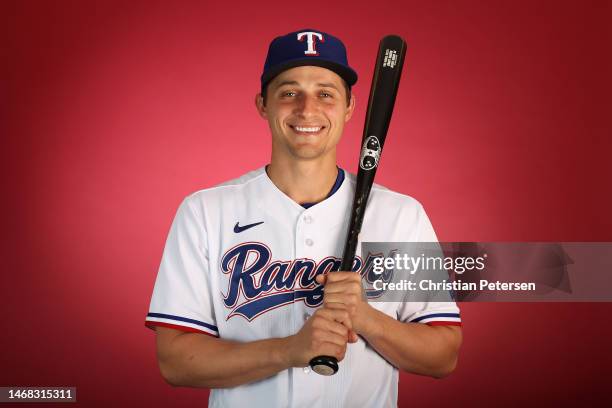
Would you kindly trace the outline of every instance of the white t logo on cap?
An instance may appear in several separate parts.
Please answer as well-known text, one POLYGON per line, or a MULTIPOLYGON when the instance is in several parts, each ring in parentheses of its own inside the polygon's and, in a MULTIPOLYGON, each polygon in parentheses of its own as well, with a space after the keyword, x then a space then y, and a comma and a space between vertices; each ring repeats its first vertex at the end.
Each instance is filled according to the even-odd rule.
POLYGON ((306 51, 304 51, 305 55, 315 56, 319 55, 315 47, 316 42, 315 37, 320 41, 324 43, 324 39, 322 34, 315 32, 301 32, 297 34, 297 40, 302 42, 304 37, 308 38, 307 39, 307 45, 308 47, 306 51))

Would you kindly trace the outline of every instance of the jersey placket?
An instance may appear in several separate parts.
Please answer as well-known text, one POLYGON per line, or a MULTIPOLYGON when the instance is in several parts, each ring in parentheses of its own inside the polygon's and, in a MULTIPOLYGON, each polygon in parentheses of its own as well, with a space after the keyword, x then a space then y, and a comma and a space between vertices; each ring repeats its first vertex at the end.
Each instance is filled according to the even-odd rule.
MULTIPOLYGON (((317 238, 321 232, 322 225, 317 225, 315 218, 310 214, 313 212, 308 209, 303 211, 296 221, 295 232, 295 259, 310 259, 316 262, 320 257, 317 248, 318 240, 317 238)), ((293 374, 290 376, 292 383, 291 407, 311 406, 316 405, 318 396, 312 393, 312 389, 321 389, 318 384, 322 379, 322 377, 311 371, 310 367, 299 367, 291 369, 293 374)), ((297 333, 316 309, 307 306, 303 299, 295 301, 292 306, 294 330, 297 333)), ((297 282, 294 288, 294 300, 295 298, 295 290, 300 288, 297 282)))

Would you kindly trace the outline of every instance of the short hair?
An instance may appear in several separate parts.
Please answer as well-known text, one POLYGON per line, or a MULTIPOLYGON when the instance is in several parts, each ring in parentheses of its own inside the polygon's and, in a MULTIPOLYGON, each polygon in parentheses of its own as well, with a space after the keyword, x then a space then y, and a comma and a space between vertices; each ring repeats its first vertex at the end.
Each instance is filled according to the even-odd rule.
MULTIPOLYGON (((350 104, 351 96, 351 88, 348 84, 344 79, 342 79, 342 83, 344 87, 346 95, 347 102, 347 106, 351 105, 350 104)), ((266 104, 267 92, 269 84, 273 81, 269 81, 269 82, 265 84, 261 91, 261 95, 263 99, 263 105, 265 106, 266 104)))

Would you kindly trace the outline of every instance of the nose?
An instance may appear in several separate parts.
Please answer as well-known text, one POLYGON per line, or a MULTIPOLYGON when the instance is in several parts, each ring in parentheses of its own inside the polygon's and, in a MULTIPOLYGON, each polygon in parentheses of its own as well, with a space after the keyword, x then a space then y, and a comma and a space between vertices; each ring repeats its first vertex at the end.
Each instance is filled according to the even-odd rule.
POLYGON ((298 103, 296 104, 295 113, 300 115, 306 117, 310 116, 316 113, 318 109, 318 102, 316 97, 306 94, 302 94, 298 99, 298 103))

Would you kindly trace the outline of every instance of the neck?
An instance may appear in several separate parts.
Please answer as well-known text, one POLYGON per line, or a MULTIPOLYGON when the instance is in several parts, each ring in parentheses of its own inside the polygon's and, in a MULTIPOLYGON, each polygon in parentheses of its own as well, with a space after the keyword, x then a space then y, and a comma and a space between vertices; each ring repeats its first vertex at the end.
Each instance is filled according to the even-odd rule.
POLYGON ((284 193, 297 203, 316 203, 325 199, 335 182, 338 172, 336 165, 335 156, 327 160, 295 160, 287 161, 276 159, 273 154, 271 163, 267 168, 267 173, 272 182, 284 193))

